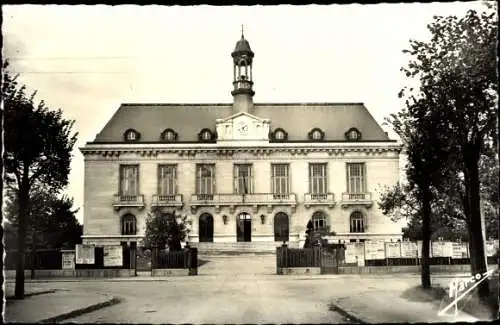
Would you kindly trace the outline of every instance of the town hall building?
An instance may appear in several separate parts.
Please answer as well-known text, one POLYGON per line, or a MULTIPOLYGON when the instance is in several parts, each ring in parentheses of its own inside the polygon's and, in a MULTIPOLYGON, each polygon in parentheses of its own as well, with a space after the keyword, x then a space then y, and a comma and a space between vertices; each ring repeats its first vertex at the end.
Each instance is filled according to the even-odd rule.
POLYGON ((395 140, 391 140, 362 103, 254 103, 254 86, 252 72, 254 54, 243 33, 232 54, 233 72, 232 103, 196 104, 147 103, 141 104, 123 103, 93 140, 80 149, 84 156, 84 228, 83 243, 101 246, 127 243, 139 246, 144 235, 146 216, 155 208, 166 214, 185 215, 192 221, 189 243, 202 249, 235 248, 272 249, 286 241, 292 248, 303 245, 307 223, 312 220, 313 228, 323 230, 330 242, 377 240, 393 241, 402 239, 401 227, 382 214, 377 204, 379 191, 398 182, 400 146, 395 140))

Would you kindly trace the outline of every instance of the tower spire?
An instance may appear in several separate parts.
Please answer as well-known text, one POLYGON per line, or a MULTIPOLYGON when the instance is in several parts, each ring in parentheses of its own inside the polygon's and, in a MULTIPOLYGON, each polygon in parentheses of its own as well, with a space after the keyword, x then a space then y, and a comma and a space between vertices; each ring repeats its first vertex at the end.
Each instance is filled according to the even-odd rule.
POLYGON ((244 37, 244 27, 242 23, 241 28, 241 39, 237 42, 234 50, 231 55, 233 59, 233 86, 234 88, 231 93, 233 96, 233 112, 251 112, 253 108, 253 102, 252 97, 254 96, 252 76, 252 63, 254 55, 247 40, 244 37))

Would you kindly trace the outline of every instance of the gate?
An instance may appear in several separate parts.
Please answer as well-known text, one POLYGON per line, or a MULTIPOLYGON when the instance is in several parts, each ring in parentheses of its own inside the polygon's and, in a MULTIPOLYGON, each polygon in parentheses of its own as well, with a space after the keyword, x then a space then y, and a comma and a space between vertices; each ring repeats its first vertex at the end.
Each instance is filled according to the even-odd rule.
POLYGON ((322 247, 321 252, 321 274, 338 274, 338 268, 339 264, 341 264, 344 259, 345 249, 340 245, 338 246, 322 247))
POLYGON ((142 275, 151 274, 152 266, 152 251, 149 249, 145 249, 141 247, 138 247, 136 251, 136 271, 137 275, 142 275))

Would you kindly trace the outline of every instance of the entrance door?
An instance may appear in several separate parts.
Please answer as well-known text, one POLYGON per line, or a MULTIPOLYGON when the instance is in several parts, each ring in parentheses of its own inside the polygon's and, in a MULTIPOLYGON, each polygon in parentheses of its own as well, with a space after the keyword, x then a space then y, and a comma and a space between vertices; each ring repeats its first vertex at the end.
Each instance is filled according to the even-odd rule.
POLYGON ((210 214, 206 213, 203 213, 199 218, 199 242, 213 242, 213 218, 210 214))
POLYGON ((241 213, 238 217, 237 224, 237 241, 240 242, 251 242, 251 217, 249 214, 245 213, 241 213))
POLYGON ((288 215, 282 212, 280 212, 275 215, 274 220, 274 233, 275 241, 289 241, 289 220, 288 215))

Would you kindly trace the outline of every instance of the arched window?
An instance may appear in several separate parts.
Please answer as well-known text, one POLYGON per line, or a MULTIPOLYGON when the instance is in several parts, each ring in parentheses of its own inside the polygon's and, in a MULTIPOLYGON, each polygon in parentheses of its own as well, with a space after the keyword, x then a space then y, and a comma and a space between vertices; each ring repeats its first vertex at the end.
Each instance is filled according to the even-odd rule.
POLYGON ((312 217, 313 225, 313 230, 318 231, 327 231, 328 225, 327 221, 327 217, 324 212, 320 211, 316 211, 313 215, 312 217))
POLYGON ((274 140, 279 141, 283 141, 287 140, 287 134, 283 129, 279 128, 277 129, 276 129, 272 135, 273 139, 274 140))
POLYGON ((361 138, 361 134, 359 130, 355 128, 350 128, 345 134, 346 139, 349 141, 359 141, 361 138))
POLYGON ((363 215, 360 211, 355 211, 351 214, 350 219, 350 232, 353 233, 361 233, 365 232, 364 216, 363 215))
POLYGON ((124 134, 124 140, 128 142, 134 142, 139 140, 140 136, 140 135, 136 130, 132 129, 128 129, 124 134))
POLYGON ((199 136, 199 140, 202 141, 206 142, 214 140, 215 136, 214 135, 210 129, 204 129, 200 131, 199 136))
POLYGON ((168 129, 164 130, 161 136, 162 141, 173 142, 177 140, 177 133, 172 129, 168 129))
POLYGON ((136 219, 134 215, 130 214, 127 214, 122 217, 122 235, 136 235, 137 228, 136 225, 136 219))
POLYGON ((320 141, 324 139, 324 133, 321 129, 317 128, 313 128, 309 133, 309 139, 313 141, 320 141))

